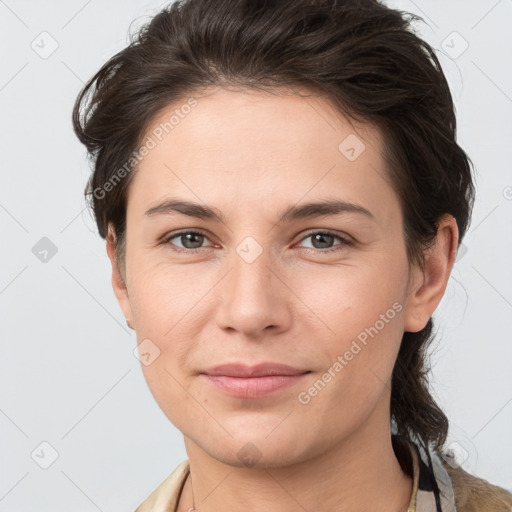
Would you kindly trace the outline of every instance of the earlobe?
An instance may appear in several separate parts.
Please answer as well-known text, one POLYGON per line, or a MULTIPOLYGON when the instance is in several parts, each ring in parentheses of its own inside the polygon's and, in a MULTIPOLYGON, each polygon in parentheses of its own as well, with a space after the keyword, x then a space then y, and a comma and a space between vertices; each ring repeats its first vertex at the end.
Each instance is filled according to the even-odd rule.
POLYGON ((412 272, 410 288, 404 315, 404 331, 411 332, 418 332, 424 328, 440 302, 444 294, 456 256, 458 245, 458 227, 453 216, 445 214, 438 223, 436 239, 430 248, 425 251, 425 265, 423 271, 416 266, 412 272))
POLYGON ((124 315, 127 320, 127 324, 131 329, 135 328, 130 324, 128 319, 132 319, 133 318, 129 299, 128 290, 125 280, 121 274, 118 267, 117 252, 117 243, 114 231, 111 225, 109 225, 108 232, 106 238, 106 249, 112 268, 112 276, 111 280, 114 293, 116 297, 124 315))

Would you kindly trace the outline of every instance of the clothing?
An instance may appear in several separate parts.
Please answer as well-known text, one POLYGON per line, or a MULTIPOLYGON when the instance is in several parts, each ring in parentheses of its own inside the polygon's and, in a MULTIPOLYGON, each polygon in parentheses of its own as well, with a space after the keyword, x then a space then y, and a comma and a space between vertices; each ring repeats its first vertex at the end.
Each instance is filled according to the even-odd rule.
MULTIPOLYGON (((453 458, 448 454, 444 454, 429 449, 436 482, 439 489, 440 504, 442 512, 512 512, 512 493, 500 487, 491 484, 485 480, 471 475, 455 464, 453 458)), ((400 436, 393 435, 392 439, 395 452, 403 471, 413 478, 413 488, 407 512, 437 512, 434 485, 430 476, 428 457, 424 449, 413 442, 400 436)), ((181 492, 190 471, 189 461, 185 460, 151 493, 135 512, 176 512, 181 492)))

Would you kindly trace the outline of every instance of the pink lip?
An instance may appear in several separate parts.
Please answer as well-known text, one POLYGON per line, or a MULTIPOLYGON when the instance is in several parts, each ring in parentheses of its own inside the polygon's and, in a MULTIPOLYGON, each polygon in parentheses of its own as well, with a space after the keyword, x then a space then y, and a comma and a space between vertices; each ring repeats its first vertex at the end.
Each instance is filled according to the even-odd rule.
POLYGON ((249 366, 242 363, 234 363, 219 365, 200 372, 212 376, 245 377, 281 376, 292 376, 306 373, 309 371, 299 369, 286 365, 268 362, 264 362, 253 366, 249 366))
POLYGON ((255 366, 249 366, 242 364, 228 364, 217 366, 201 372, 207 380, 210 385, 222 392, 232 396, 246 398, 254 398, 267 396, 295 384, 303 378, 309 371, 295 368, 286 365, 271 363, 263 363, 255 366))

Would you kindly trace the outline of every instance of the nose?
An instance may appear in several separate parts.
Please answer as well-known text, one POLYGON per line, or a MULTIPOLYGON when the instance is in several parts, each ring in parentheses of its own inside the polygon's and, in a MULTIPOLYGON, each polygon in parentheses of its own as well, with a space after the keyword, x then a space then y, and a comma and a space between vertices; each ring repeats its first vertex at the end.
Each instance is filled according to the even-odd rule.
POLYGON ((293 294, 289 287, 288 278, 272 258, 267 251, 263 250, 253 261, 245 256, 243 252, 235 252, 231 262, 231 269, 216 289, 219 296, 216 320, 220 328, 227 330, 236 331, 251 339, 257 339, 268 335, 268 331, 280 332, 288 329, 292 318, 291 307, 293 294))

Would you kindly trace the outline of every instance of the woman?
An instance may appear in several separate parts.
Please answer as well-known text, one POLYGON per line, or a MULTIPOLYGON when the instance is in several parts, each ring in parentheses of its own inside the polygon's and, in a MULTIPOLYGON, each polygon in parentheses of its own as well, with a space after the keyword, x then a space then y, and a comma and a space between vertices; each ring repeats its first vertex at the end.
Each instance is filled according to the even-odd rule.
POLYGON ((436 511, 512 510, 512 494, 464 472, 445 446, 449 422, 428 391, 425 350, 432 337, 432 315, 441 300, 461 241, 469 225, 474 194, 469 158, 456 142, 456 122, 450 90, 433 49, 410 30, 406 15, 372 0, 348 1, 184 0, 163 8, 126 48, 117 54, 89 81, 75 103, 74 129, 93 157, 94 169, 87 192, 112 265, 112 286, 129 326, 136 330, 142 368, 152 394, 171 422, 183 433, 188 456, 136 511, 331 510, 436 511))

